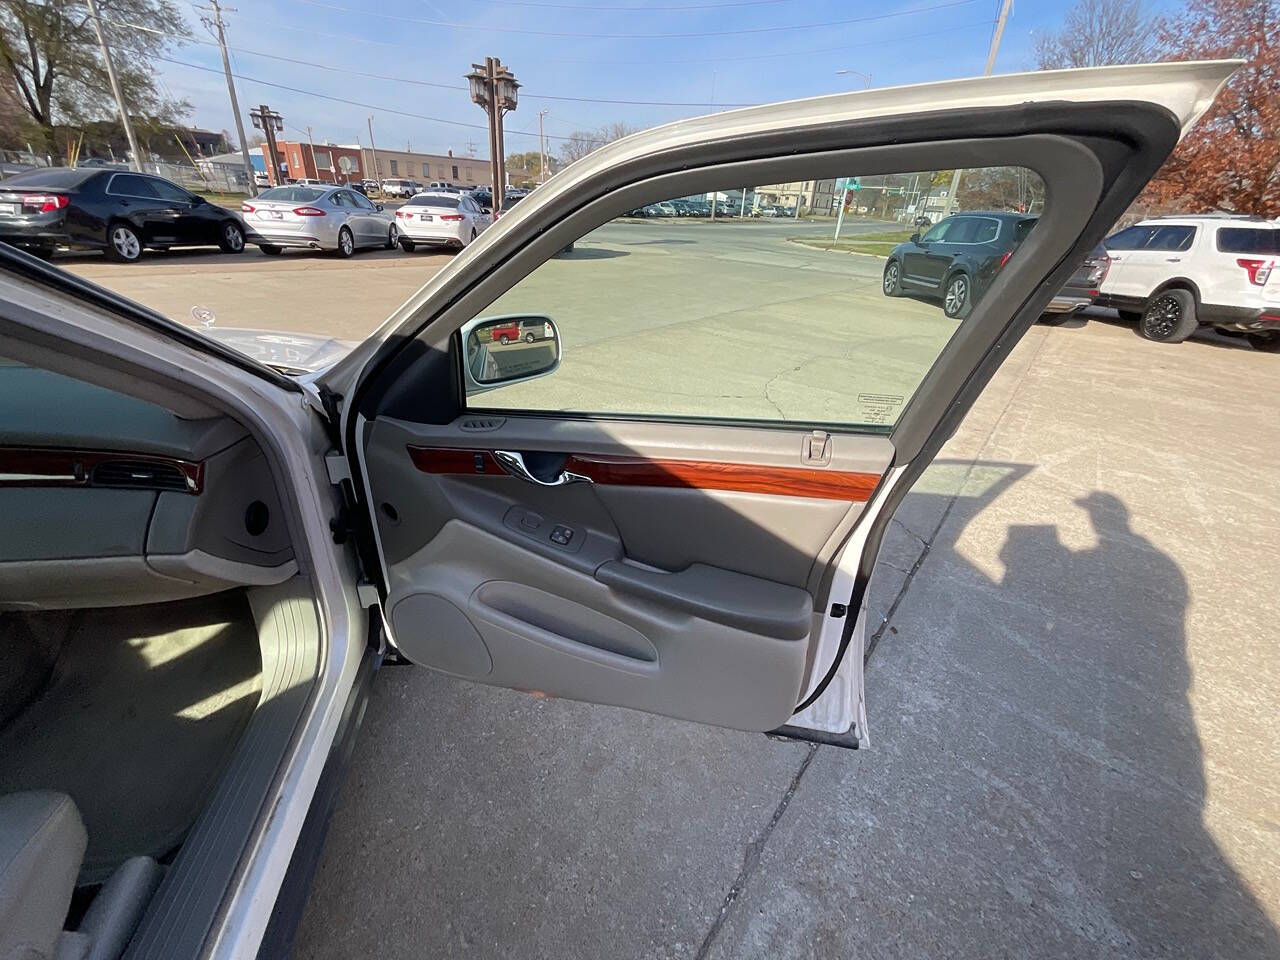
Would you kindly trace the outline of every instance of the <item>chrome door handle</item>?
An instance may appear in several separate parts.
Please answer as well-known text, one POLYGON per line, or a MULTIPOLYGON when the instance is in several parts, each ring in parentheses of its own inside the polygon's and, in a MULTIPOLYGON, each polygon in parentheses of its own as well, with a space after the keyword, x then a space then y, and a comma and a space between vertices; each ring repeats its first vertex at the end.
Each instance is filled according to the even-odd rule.
POLYGON ((1166 262, 1176 263, 1181 261, 1182 258, 1178 257, 1169 257, 1171 258, 1166 258, 1166 262))
POLYGON ((510 475, 531 483, 545 487, 551 487, 580 482, 591 482, 591 478, 583 475, 562 470, 556 478, 549 480, 544 480, 537 477, 529 470, 521 453, 513 451, 496 450, 492 453, 499 463, 510 475))

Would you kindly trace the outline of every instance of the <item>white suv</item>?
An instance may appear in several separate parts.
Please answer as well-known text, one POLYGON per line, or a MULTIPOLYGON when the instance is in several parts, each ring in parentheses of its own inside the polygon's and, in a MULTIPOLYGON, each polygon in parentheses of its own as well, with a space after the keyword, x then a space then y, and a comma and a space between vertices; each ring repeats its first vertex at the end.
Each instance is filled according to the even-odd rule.
POLYGON ((384 197, 391 198, 397 197, 406 198, 414 196, 417 191, 416 186, 410 179, 388 178, 383 180, 381 190, 384 197))
POLYGON ((1211 326, 1229 335, 1244 335, 1256 349, 1280 353, 1280 222, 1245 216, 1220 214, 1163 217, 1145 221, 1120 231, 1104 241, 1111 261, 1094 303, 1118 309, 1122 318, 1137 322, 1144 338, 1175 344, 1184 340, 1200 326, 1211 326))

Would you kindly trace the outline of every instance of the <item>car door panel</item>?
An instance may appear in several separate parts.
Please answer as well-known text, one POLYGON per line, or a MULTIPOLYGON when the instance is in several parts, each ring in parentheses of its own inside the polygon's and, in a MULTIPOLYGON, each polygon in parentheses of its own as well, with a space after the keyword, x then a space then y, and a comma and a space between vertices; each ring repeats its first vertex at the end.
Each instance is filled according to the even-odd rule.
POLYGON ((390 565, 389 617, 407 658, 452 672, 565 697, 594 699, 747 729, 765 729, 786 721, 798 698, 824 565, 814 560, 836 549, 893 453, 885 437, 831 437, 831 465, 820 470, 801 465, 804 432, 680 424, 564 422, 514 417, 482 437, 466 434, 460 424, 434 427, 382 419, 372 426, 370 469, 380 486, 397 492, 379 516, 379 536, 390 565), (534 453, 571 451, 564 468, 592 475, 593 482, 545 488, 508 476, 491 451, 513 447, 534 453), (432 609, 453 623, 455 641, 417 627, 432 609), (556 546, 548 536, 558 526, 573 531, 569 546, 556 546), (725 658, 738 664, 726 683, 725 658))
POLYGON ((811 722, 816 708, 843 689, 842 724, 862 715, 861 658, 849 649, 861 630, 867 583, 892 512, 1045 303, 1173 148, 1181 125, 1204 109, 1231 67, 1173 66, 1124 70, 1131 98, 1150 93, 1152 104, 1109 100, 1117 73, 1062 91, 1048 75, 1020 81, 1046 93, 1044 104, 1004 85, 974 82, 976 107, 949 111, 921 102, 896 115, 921 89, 748 111, 694 121, 611 145, 543 187, 438 275, 385 326, 378 342, 331 374, 345 394, 343 444, 355 456, 356 496, 373 521, 367 567, 376 571, 394 643, 409 659, 493 683, 745 729, 763 730, 804 724, 839 733, 843 727, 811 722), (643 204, 740 185, 1018 163, 1038 173, 1053 199, 1028 237, 945 344, 893 421, 884 430, 826 428, 826 443, 814 445, 820 430, 799 425, 503 411, 461 396, 457 330, 571 241, 643 204), (557 471, 574 466, 592 481, 545 487, 500 473, 499 451, 528 452, 557 471), (568 545, 541 539, 545 524, 573 531, 568 545))

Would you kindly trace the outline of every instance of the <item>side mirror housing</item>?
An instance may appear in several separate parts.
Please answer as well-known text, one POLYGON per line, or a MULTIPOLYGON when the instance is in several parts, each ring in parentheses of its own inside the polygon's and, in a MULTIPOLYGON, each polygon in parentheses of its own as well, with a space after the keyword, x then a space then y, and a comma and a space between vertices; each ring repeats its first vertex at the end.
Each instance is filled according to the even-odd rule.
POLYGON ((384 205, 382 204, 377 204, 376 207, 377 211, 381 212, 384 211, 384 205))
POLYGON ((561 356, 560 340, 557 327, 550 317, 539 315, 509 315, 498 317, 477 318, 465 323, 459 332, 462 345, 466 394, 472 395, 507 385, 547 376, 559 368, 561 356))
POLYGON ((921 242, 921 233, 917 232, 911 235, 909 239, 910 242, 918 244, 921 242))

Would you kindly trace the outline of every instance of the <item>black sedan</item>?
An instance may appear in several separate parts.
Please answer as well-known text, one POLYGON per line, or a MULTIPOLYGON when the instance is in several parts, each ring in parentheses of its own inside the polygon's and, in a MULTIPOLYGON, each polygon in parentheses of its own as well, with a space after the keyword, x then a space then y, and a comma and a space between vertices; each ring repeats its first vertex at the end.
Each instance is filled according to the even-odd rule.
POLYGON ((1037 220, 1035 216, 1003 212, 966 212, 947 217, 922 235, 917 233, 891 251, 883 272, 883 291, 886 295, 921 294, 941 299, 945 315, 956 320, 966 317, 1020 242, 1027 236, 1037 220))
POLYGON ((131 172, 93 168, 43 168, 0 181, 0 240, 48 257, 56 246, 104 250, 109 258, 123 262, 138 261, 144 248, 166 249, 172 246, 216 245, 227 253, 241 253, 245 246, 245 227, 234 214, 159 177, 131 172))

